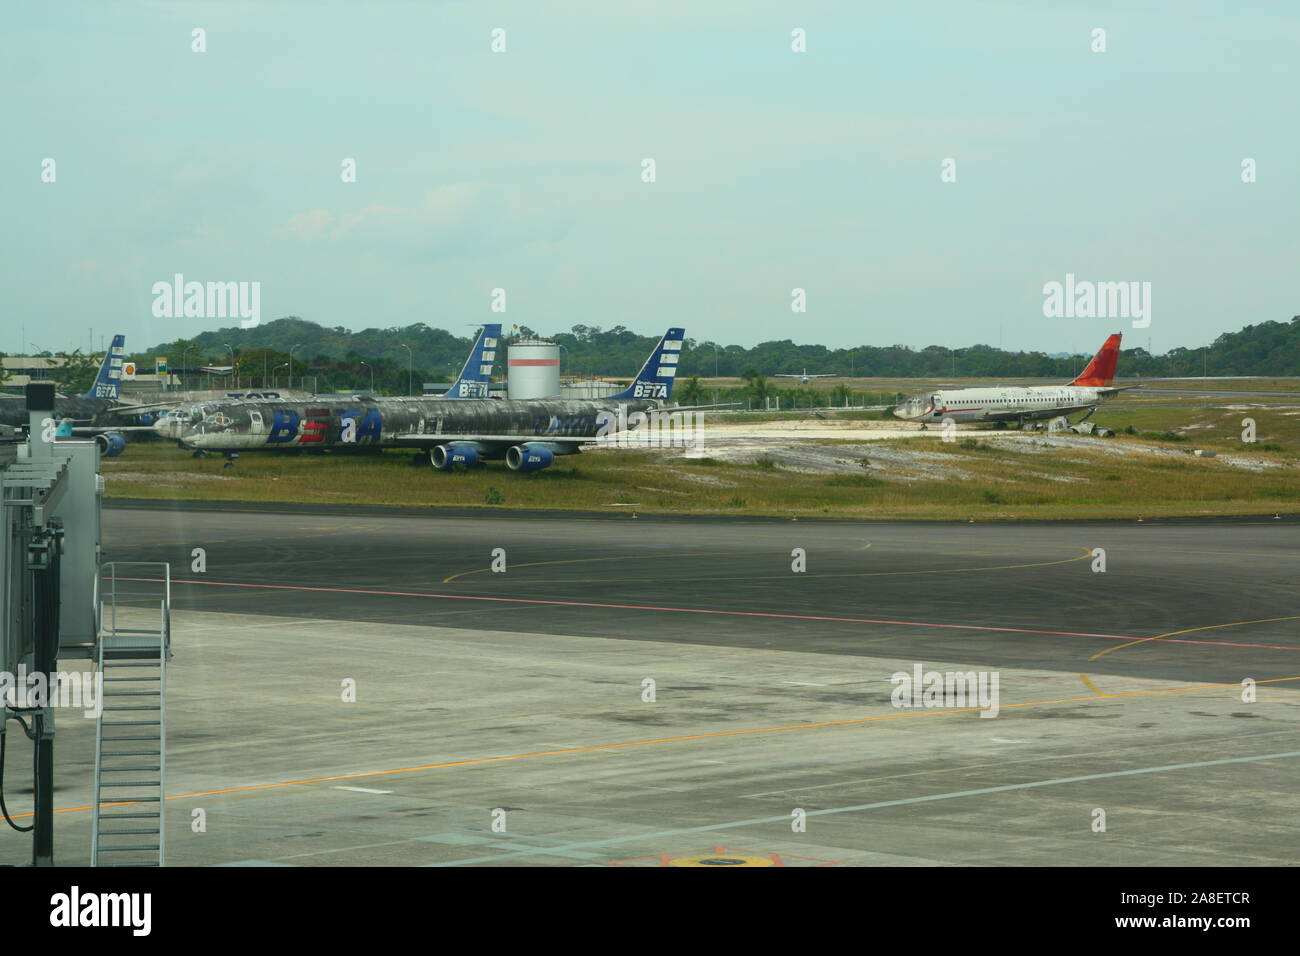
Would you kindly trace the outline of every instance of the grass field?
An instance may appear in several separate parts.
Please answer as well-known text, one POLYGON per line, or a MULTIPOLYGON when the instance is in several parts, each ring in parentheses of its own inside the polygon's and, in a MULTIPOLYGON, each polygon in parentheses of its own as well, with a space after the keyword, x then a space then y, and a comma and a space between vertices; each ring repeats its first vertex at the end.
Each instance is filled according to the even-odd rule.
POLYGON ((468 472, 444 473, 411 465, 412 452, 324 456, 247 453, 229 470, 219 456, 197 459, 173 446, 158 442, 132 444, 121 457, 104 461, 107 497, 122 498, 545 509, 931 519, 1120 518, 1295 512, 1300 506, 1300 410, 1167 409, 1132 408, 1100 412, 1094 420, 1120 432, 1131 426, 1135 432, 1106 439, 1070 435, 1060 448, 1012 431, 944 443, 936 431, 924 437, 862 442, 813 439, 815 445, 867 457, 844 474, 809 473, 760 455, 750 462, 677 458, 673 452, 605 450, 558 458, 552 467, 532 475, 515 475, 496 462, 468 472), (1255 418, 1258 442, 1241 442, 1242 420, 1255 418), (1219 457, 1194 457, 1192 449, 1214 450, 1219 457), (919 465, 894 467, 900 456, 919 465))

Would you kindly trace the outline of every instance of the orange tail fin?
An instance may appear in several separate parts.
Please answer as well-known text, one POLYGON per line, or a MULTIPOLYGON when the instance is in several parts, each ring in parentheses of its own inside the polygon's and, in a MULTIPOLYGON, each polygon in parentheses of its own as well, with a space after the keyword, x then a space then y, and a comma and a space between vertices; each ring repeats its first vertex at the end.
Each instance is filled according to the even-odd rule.
POLYGON ((1080 375, 1068 384, 1076 386, 1106 387, 1111 385, 1115 375, 1122 337, 1119 332, 1110 335, 1103 345, 1080 375))

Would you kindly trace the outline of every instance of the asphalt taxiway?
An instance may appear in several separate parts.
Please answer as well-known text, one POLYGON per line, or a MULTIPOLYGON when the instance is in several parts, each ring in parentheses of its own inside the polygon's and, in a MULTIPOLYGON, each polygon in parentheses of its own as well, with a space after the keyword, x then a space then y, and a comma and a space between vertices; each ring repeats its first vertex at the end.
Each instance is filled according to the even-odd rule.
MULTIPOLYGON (((104 514, 108 559, 172 562, 176 657, 169 676, 169 861, 178 864, 401 865, 1284 864, 1300 850, 1300 736, 1300 527, 1292 519, 1199 523, 926 524, 684 519, 298 513, 108 508, 104 514), (977 707, 895 707, 891 675, 922 669, 997 674, 1001 708, 988 720, 977 707), (505 571, 492 571, 494 549, 503 549, 505 571), (207 568, 190 570, 198 547, 207 568), (799 548, 807 571, 791 570, 799 548)), ((86 857, 91 721, 59 724, 60 862, 86 857)), ((22 810, 21 770, 15 780, 9 808, 22 810)))

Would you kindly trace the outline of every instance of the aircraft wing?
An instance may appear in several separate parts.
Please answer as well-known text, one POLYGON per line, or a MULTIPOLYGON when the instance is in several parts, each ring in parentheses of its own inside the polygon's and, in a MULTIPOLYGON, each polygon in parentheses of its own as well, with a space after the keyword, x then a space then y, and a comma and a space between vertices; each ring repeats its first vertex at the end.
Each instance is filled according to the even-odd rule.
POLYGON ((1030 414, 1035 411, 1041 411, 1041 409, 1032 409, 1028 407, 1023 407, 1016 409, 1009 409, 992 412, 986 412, 983 417, 983 420, 992 421, 1013 421, 1030 414))
POLYGON ((155 431, 154 426, 74 426, 71 431, 75 434, 80 434, 93 435, 111 432, 151 432, 155 431))
POLYGON ((170 401, 145 404, 117 404, 107 409, 106 413, 134 414, 155 409, 175 407, 185 403, 178 399, 170 401))
POLYGON ((505 435, 401 433, 393 436, 393 441, 414 447, 428 447, 455 442, 474 442, 496 445, 516 445, 528 442, 537 442, 555 444, 569 444, 573 445, 598 443, 602 440, 591 436, 580 437, 556 435, 505 435))

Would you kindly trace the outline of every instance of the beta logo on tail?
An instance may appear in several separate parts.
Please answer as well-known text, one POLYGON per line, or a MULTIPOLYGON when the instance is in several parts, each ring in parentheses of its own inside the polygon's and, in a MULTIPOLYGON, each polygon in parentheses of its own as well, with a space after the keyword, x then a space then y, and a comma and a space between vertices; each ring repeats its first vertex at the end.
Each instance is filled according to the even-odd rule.
POLYGON ((115 335, 102 363, 91 389, 81 397, 111 400, 117 400, 120 395, 120 385, 123 374, 124 334, 115 335))

